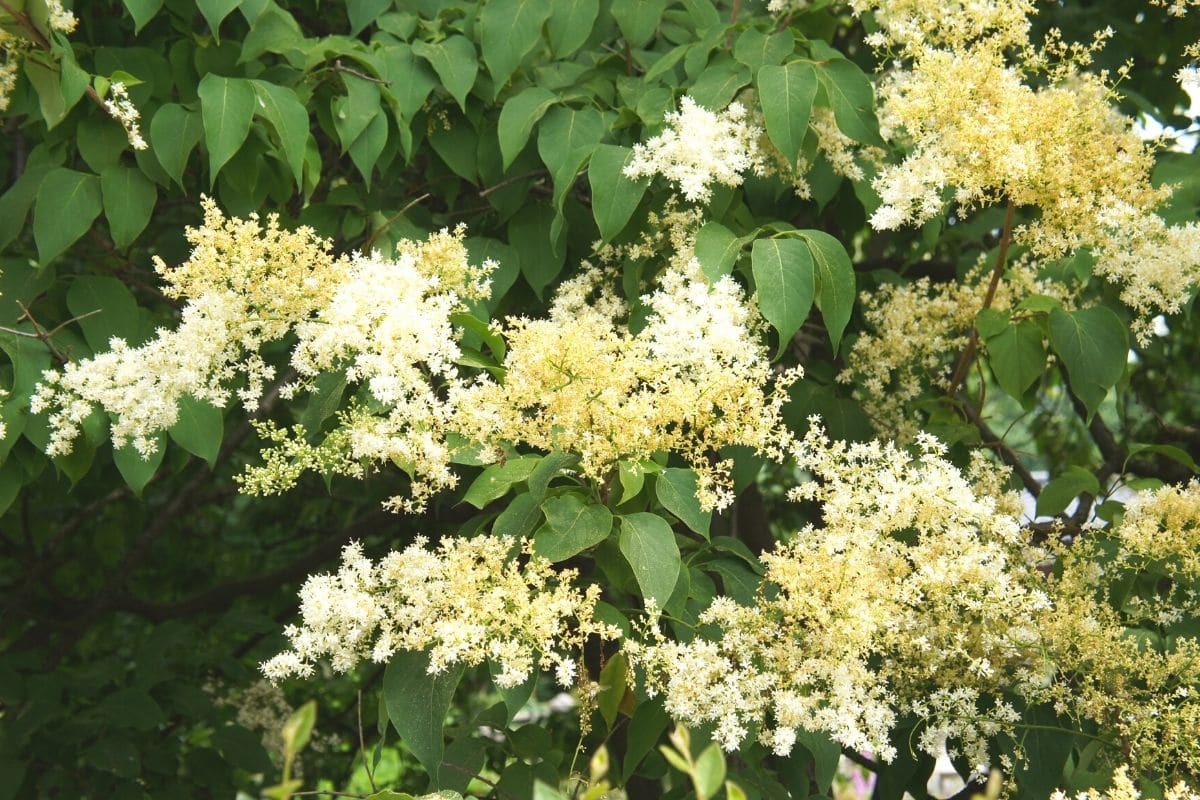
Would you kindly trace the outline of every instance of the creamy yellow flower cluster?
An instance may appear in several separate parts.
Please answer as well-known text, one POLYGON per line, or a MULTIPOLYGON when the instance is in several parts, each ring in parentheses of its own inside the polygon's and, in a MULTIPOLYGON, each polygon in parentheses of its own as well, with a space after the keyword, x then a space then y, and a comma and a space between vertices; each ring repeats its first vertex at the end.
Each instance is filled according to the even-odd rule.
POLYGON ((987 0, 935 3, 928 0, 861 0, 850 3, 857 12, 873 11, 883 28, 872 41, 882 49, 897 49, 901 64, 883 77, 879 90, 881 129, 885 137, 908 148, 902 162, 884 167, 872 183, 883 201, 870 220, 879 231, 920 224, 942 212, 949 194, 964 212, 1003 201, 1041 211, 1038 219, 1017 231, 1017 239, 1043 258, 1055 258, 1085 246, 1097 254, 1095 274, 1122 286, 1122 300, 1140 315, 1133 329, 1143 343, 1148 340, 1153 315, 1178 311, 1200 281, 1200 227, 1193 223, 1169 228, 1154 212, 1170 195, 1169 188, 1151 186, 1152 147, 1137 135, 1129 118, 1117 111, 1108 74, 1085 72, 1093 53, 1112 32, 1102 30, 1091 44, 1065 44, 1054 31, 1039 49, 1027 40, 1033 4, 1024 0, 987 0))
POLYGON ((681 454, 699 474, 698 498, 705 509, 723 508, 732 501, 728 463, 710 463, 709 453, 727 445, 746 445, 770 457, 782 458, 788 437, 780 416, 788 385, 800 375, 798 369, 774 376, 761 339, 761 321, 746 301, 739 286, 729 276, 709 284, 691 258, 664 270, 656 290, 640 299, 650 313, 636 333, 628 323, 629 308, 616 294, 604 270, 594 266, 560 286, 546 319, 510 318, 501 329, 508 343, 503 381, 482 374, 474 385, 452 391, 458 430, 470 440, 494 446, 516 444, 580 454, 582 473, 601 484, 611 478, 620 460, 646 460, 661 450, 681 454))
POLYGON ((287 397, 310 385, 320 372, 345 368, 347 381, 365 385, 382 412, 372 413, 353 405, 317 457, 299 430, 293 439, 268 425, 263 430, 278 446, 268 453, 267 466, 248 472, 244 486, 253 491, 271 491, 289 487, 304 469, 320 464, 360 476, 366 463, 395 461, 413 474, 413 499, 394 501, 400 507, 417 507, 430 492, 454 484, 444 437, 449 412, 438 396, 434 380, 456 381, 457 333, 449 319, 469 299, 484 295, 491 265, 469 266, 461 231, 436 233, 422 243, 403 242, 392 261, 372 256, 334 257, 330 244, 309 228, 282 230, 273 214, 264 224, 254 215, 244 220, 225 217, 211 199, 204 199, 204 225, 186 230, 193 251, 185 263, 174 269, 155 259, 168 296, 186 301, 178 328, 160 329, 154 339, 136 348, 114 338, 111 351, 46 372, 31 402, 34 412, 50 408, 51 454, 68 453, 83 421, 96 405, 113 417, 112 438, 115 447, 130 441, 145 455, 155 450, 157 434, 177 422, 179 403, 185 395, 223 407, 236 383, 238 396, 249 408, 256 405, 275 370, 260 356, 259 347, 294 331, 298 341, 291 362, 302 381, 284 388, 287 397))
POLYGON ((977 763, 983 763, 983 741, 1017 716, 999 697, 999 687, 1041 679, 1025 658, 1038 640, 1036 619, 1050 601, 1035 585, 1035 554, 1027 552, 1011 499, 982 494, 944 458, 944 447, 925 436, 915 457, 891 445, 830 443, 815 420, 811 431, 795 449, 799 464, 816 478, 793 491, 794 499, 820 502, 823 525, 806 527, 764 560, 767 568, 763 593, 752 608, 720 598, 702 615, 701 622, 720 629, 715 641, 701 636, 685 644, 656 638, 634 652, 634 660, 645 669, 649 688, 664 694, 667 711, 687 725, 716 724, 716 737, 726 749, 735 749, 751 726, 759 726, 759 740, 782 756, 790 751, 798 729, 825 731, 845 747, 872 750, 888 761, 896 754, 889 738, 899 713, 916 712, 930 718, 917 744, 934 753, 943 733, 953 733, 977 763), (986 715, 979 704, 990 697, 986 715))
MULTIPOLYGON (((0 29, 0 112, 6 111, 10 102, 11 91, 15 88, 21 64, 27 52, 34 45, 28 39, 10 31, 0 29)), ((46 4, 48 13, 47 24, 50 30, 66 34, 73 33, 78 23, 74 13, 64 8, 60 0, 47 0, 46 4)))
MULTIPOLYGON (((1102 792, 1094 788, 1070 795, 1062 790, 1057 790, 1051 795, 1050 800, 1142 800, 1143 795, 1130 776, 1128 765, 1121 765, 1114 773, 1111 787, 1102 792)), ((1181 781, 1166 788, 1162 800, 1200 800, 1200 795, 1185 782, 1181 781)))
POLYGON ((600 586, 592 583, 584 592, 572 586, 575 570, 556 571, 547 560, 532 554, 531 543, 507 537, 447 538, 431 549, 422 537, 402 551, 394 551, 376 563, 365 557, 359 543, 346 545, 338 574, 310 576, 300 591, 302 624, 285 629, 293 647, 262 664, 262 670, 270 680, 312 675, 317 659, 328 658, 335 672, 346 672, 365 659, 386 663, 397 650, 429 651, 429 672, 435 675, 456 664, 478 665, 490 659, 500 666, 496 684, 505 689, 522 684, 536 668, 553 668, 558 684, 572 687, 584 643, 592 635, 609 641, 620 638, 620 630, 593 619, 600 586))
POLYGON ((1191 627, 1200 611, 1200 485, 1195 481, 1188 485, 1141 492, 1127 503, 1123 519, 1111 530, 1093 530, 1059 553, 1062 562, 1061 577, 1051 583, 1055 606, 1040 623, 1045 646, 1060 677, 1046 692, 1062 714, 1094 721, 1101 730, 1119 738, 1132 765, 1140 771, 1168 774, 1200 774, 1200 644, 1191 627))

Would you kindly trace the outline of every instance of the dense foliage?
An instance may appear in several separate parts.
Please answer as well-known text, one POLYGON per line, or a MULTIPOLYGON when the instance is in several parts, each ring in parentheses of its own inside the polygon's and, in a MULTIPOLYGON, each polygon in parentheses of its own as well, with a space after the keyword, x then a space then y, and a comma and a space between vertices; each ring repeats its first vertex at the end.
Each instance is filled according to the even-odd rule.
POLYGON ((1200 326, 1190 312, 1200 281, 1200 186, 1185 87, 1200 87, 1200 11, 1195 0, 445 0, 79 0, 0 0, 0 352, 0 797, 288 797, 316 790, 384 798, 431 792, 501 798, 696 797, 923 796, 943 749, 973 795, 1195 798, 1200 779, 1200 452, 1200 326))

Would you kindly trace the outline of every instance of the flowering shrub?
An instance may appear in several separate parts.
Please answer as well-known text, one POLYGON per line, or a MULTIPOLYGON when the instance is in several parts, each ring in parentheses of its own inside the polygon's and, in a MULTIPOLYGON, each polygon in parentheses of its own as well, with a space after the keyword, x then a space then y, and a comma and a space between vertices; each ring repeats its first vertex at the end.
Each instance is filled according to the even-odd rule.
POLYGON ((1196 418, 1200 207, 1187 87, 1194 89, 1200 18, 1191 0, 1038 3, 1033 0, 576 0, 572 2, 344 0, 124 0, 112 3, 0 0, 0 148, 9 177, 0 196, 0 587, 0 799, 18 797, 455 796, 518 798, 844 796, 850 764, 880 798, 927 797, 938 758, 948 756, 966 797, 1195 798, 1200 776, 1200 424, 1196 418))

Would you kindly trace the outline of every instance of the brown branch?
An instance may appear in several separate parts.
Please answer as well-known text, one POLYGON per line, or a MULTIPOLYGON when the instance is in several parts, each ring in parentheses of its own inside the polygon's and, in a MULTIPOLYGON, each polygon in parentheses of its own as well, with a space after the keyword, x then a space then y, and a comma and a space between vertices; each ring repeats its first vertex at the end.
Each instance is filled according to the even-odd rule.
POLYGON ((388 228, 419 203, 431 196, 427 193, 423 193, 408 203, 395 214, 387 219, 379 228, 374 231, 361 248, 362 252, 369 255, 379 236, 388 228))
POLYGON ((979 410, 969 403, 964 401, 962 407, 968 418, 981 434, 982 444, 995 452, 1005 464, 1009 466, 1018 477, 1027 491, 1036 498, 1040 493, 1042 487, 1040 483, 1028 468, 1021 460, 1018 454, 999 436, 993 431, 983 418, 979 410))
MULTIPOLYGON (((1015 206, 1011 199, 1007 203, 1004 223, 995 264, 981 310, 990 308, 1006 265, 1007 254, 1011 243, 1015 211, 1015 206)), ((978 331, 972 324, 969 342, 961 355, 950 380, 948 394, 954 395, 965 378, 978 349, 978 331)))

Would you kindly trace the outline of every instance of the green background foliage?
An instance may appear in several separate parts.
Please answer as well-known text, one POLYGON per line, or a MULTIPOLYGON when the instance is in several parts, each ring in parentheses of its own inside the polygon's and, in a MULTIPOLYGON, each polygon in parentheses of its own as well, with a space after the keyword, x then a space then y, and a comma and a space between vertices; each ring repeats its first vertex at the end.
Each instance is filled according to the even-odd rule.
MULTIPOLYGON (((696 0, 344 0, 130 0, 78 3, 79 29, 69 38, 42 28, 2 120, 0 218, 0 382, 7 433, 0 446, 0 797, 231 797, 275 785, 282 768, 237 714, 239 692, 256 680, 257 663, 279 650, 300 580, 331 565, 343 544, 359 538, 373 554, 427 536, 492 532, 533 537, 536 551, 606 586, 605 619, 627 628, 631 609, 654 597, 679 636, 718 593, 749 603, 762 573, 757 555, 808 519, 809 510, 780 502, 787 470, 737 453, 737 503, 722 515, 703 513, 694 500, 695 474, 676 463, 623 464, 611 497, 592 497, 568 478, 569 454, 533 455, 484 469, 464 463, 462 488, 413 518, 380 511, 399 473, 378 474, 361 483, 310 477, 283 498, 244 498, 231 478, 258 452, 247 411, 189 401, 152 460, 107 445, 108 419, 94 413, 70 456, 46 459, 47 420, 27 410, 41 370, 105 350, 114 335, 136 345, 178 318, 178 308, 161 295, 150 257, 185 258, 184 226, 198 222, 200 194, 211 193, 229 214, 280 213, 284 225, 309 224, 343 251, 372 247, 388 255, 397 240, 464 222, 473 260, 497 259, 491 297, 474 309, 477 319, 543 311, 549 290, 592 252, 594 242, 633 242, 669 194, 663 184, 624 177, 633 144, 648 137, 685 92, 709 108, 722 108, 748 87, 759 91, 768 137, 789 160, 809 160, 814 201, 800 201, 781 180, 749 177, 739 190, 717 187, 695 250, 707 276, 734 275, 757 294, 780 364, 807 368, 784 413, 797 431, 816 412, 836 438, 864 439, 872 432, 849 387, 834 381, 849 345, 863 328, 855 291, 918 278, 952 281, 996 244, 1001 212, 933 220, 922 229, 870 236, 865 221, 878 202, 868 183, 841 179, 818 152, 809 121, 814 106, 831 108, 840 131, 860 143, 879 145, 863 26, 823 0, 781 22, 755 2, 696 0), (126 82, 150 148, 135 152, 98 100, 110 81, 126 82)), ((484 669, 425 676, 419 652, 352 673, 285 687, 294 707, 315 698, 320 738, 300 753, 302 784, 368 794, 368 767, 382 787, 533 797, 535 780, 557 787, 580 750, 607 745, 608 779, 636 796, 715 796, 726 774, 750 797, 827 795, 839 752, 823 735, 804 737, 788 760, 753 744, 727 766, 703 730, 663 751, 669 725, 660 701, 647 699, 612 652, 594 650, 586 666, 605 688, 584 737, 574 716, 549 713, 549 683, 498 692, 484 669), (512 722, 523 707, 536 722, 512 722), (507 735, 481 737, 484 724, 507 735)), ((1129 356, 1128 313, 1099 287, 1104 305, 1068 312, 1051 301, 977 319, 982 357, 968 380, 973 405, 929 395, 926 427, 954 445, 957 460, 979 444, 1049 476, 1036 510, 1074 522, 1114 475, 1127 473, 1143 483, 1188 478, 1200 446, 1195 410, 1197 321, 1188 314, 1169 320, 1172 334, 1129 356), (983 407, 1011 427, 992 429, 978 417, 983 407)), ((1123 0, 1045 6, 1038 26, 1058 25, 1073 40, 1111 23, 1117 43, 1099 59, 1133 58, 1138 67, 1123 88, 1126 108, 1181 127, 1178 53, 1199 35, 1194 22, 1169 22, 1123 0)), ((1087 779, 1083 738, 1048 737, 1034 774, 1018 776, 1022 797, 1087 779)), ((326 375, 308 404, 290 408, 271 395, 254 414, 319 430, 342 402, 345 376, 326 375)), ((901 748, 901 758, 881 772, 878 797, 922 796, 931 765, 901 748)), ((1170 214, 1196 217, 1195 156, 1163 154, 1158 179, 1184 182, 1170 214)), ((7 1, 0 25, 16 31, 45 17, 44 0, 7 1)), ((624 263, 626 297, 634 304, 652 263, 624 263)), ((502 346, 477 325, 480 364, 503 359, 502 346)))

